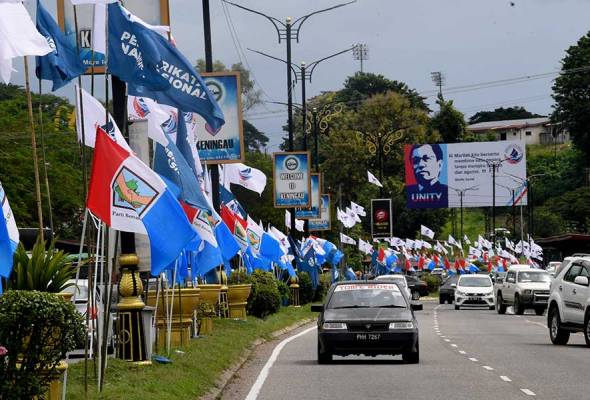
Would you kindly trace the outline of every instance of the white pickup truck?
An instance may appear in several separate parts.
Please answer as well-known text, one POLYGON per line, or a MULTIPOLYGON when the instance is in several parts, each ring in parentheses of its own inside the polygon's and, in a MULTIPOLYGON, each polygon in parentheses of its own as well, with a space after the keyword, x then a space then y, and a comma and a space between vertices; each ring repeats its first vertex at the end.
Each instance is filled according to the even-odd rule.
POLYGON ((496 296, 496 311, 500 314, 504 314, 508 306, 512 306, 515 314, 522 315, 526 309, 534 309, 537 315, 543 315, 547 307, 550 292, 551 276, 545 270, 534 269, 527 265, 515 265, 510 267, 504 278, 497 278, 494 287, 494 292, 496 296))

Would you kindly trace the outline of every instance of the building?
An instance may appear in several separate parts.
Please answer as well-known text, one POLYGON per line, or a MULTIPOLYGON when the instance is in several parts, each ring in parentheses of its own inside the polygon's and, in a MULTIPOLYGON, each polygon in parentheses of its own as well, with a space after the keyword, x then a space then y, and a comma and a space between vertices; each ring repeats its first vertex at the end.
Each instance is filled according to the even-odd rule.
POLYGON ((556 125, 552 125, 549 118, 545 117, 535 118, 484 122, 466 126, 467 130, 477 136, 482 136, 482 139, 491 134, 495 136, 495 140, 523 140, 527 145, 536 144, 560 144, 570 142, 569 133, 557 129, 556 125))

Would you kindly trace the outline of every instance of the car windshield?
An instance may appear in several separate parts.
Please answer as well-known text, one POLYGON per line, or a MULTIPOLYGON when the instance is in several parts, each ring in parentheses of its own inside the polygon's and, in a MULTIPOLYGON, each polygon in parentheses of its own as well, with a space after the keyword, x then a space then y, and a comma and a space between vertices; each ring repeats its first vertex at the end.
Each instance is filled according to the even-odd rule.
POLYGON ((335 288, 327 307, 329 309, 356 308, 407 308, 407 304, 398 286, 394 283, 364 284, 350 284, 340 285, 335 288))
POLYGON ((518 282, 526 283, 529 282, 551 282, 551 277, 547 272, 539 271, 521 271, 518 275, 518 282))
POLYGON ((477 277, 462 277, 459 281, 458 286, 471 287, 488 287, 492 286, 491 281, 489 278, 477 277))
POLYGON ((456 277, 451 277, 446 279, 443 283, 443 286, 449 286, 453 284, 456 284, 459 278, 455 276, 456 277))

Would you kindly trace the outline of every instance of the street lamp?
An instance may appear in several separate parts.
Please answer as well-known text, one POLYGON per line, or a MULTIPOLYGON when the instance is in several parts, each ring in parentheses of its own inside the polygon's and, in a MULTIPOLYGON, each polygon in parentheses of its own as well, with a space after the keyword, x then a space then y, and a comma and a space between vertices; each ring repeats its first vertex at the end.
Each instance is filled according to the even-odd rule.
MULTIPOLYGON (((366 132, 356 131, 358 137, 362 140, 366 140, 366 146, 368 151, 373 156, 377 155, 377 157, 379 168, 379 179, 381 183, 383 180, 383 156, 390 153, 393 145, 403 139, 404 136, 403 131, 407 129, 407 127, 385 132, 366 132)), ((380 196, 383 197, 384 190, 382 186, 380 189, 380 196)))
POLYGON ((479 186, 480 185, 475 185, 470 187, 461 189, 448 186, 450 188, 456 191, 460 198, 460 239, 461 243, 463 243, 464 237, 464 233, 463 226, 464 228, 463 211, 463 198, 466 192, 470 190, 474 190, 475 188, 479 186))
MULTIPOLYGON (((263 13, 226 0, 221 0, 226 3, 255 14, 262 16, 272 23, 277 32, 279 45, 283 39, 286 41, 286 57, 287 55, 286 65, 287 80, 288 118, 289 151, 294 151, 293 130, 292 95, 292 76, 291 74, 292 62, 291 43, 294 38, 298 43, 301 27, 311 16, 339 8, 357 2, 354 0, 323 9, 301 16, 293 21, 291 17, 287 17, 284 23, 276 18, 263 13)), ((290 231, 292 236, 295 231, 295 225, 294 208, 291 212, 292 215, 290 231)))
POLYGON ((509 187, 499 183, 497 183, 497 185, 504 188, 508 190, 508 191, 511 195, 512 218, 512 222, 513 232, 515 235, 516 231, 516 207, 515 209, 516 203, 516 190, 521 186, 513 187, 509 187))

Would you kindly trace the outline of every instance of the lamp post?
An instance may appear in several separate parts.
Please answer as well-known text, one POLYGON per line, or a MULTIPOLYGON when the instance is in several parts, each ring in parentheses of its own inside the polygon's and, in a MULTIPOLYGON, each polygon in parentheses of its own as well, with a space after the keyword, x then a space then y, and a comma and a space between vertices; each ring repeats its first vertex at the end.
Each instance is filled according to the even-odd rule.
POLYGON ((506 189, 511 195, 512 218, 512 223, 513 231, 515 234, 516 230, 516 191, 519 187, 509 187, 498 183, 497 185, 506 189))
MULTIPOLYGON (((408 128, 402 128, 385 132, 367 132, 355 131, 361 140, 366 140, 366 145, 367 149, 372 156, 377 156, 377 158, 379 169, 379 179, 381 183, 383 180, 383 156, 390 153, 393 145, 401 140, 404 136, 403 131, 408 128)), ((380 189, 380 196, 383 197, 384 190, 382 186, 380 189)))
MULTIPOLYGON (((294 38, 298 43, 301 27, 311 16, 339 8, 357 2, 355 0, 344 3, 338 4, 334 6, 309 13, 298 18, 293 21, 291 17, 287 17, 284 23, 276 18, 263 13, 226 0, 221 0, 226 3, 255 14, 262 16, 272 23, 277 33, 279 45, 283 39, 286 41, 286 55, 287 91, 288 123, 289 151, 294 151, 293 131, 292 94, 292 64, 291 43, 294 38)), ((295 231, 295 210, 291 208, 290 234, 293 235, 295 231)))
POLYGON ((464 232, 463 227, 464 229, 463 210, 463 198, 465 193, 470 190, 474 190, 475 188, 479 186, 480 185, 475 185, 470 187, 461 189, 455 188, 448 186, 452 189, 456 191, 460 198, 460 240, 462 244, 463 242, 464 236, 464 232))

